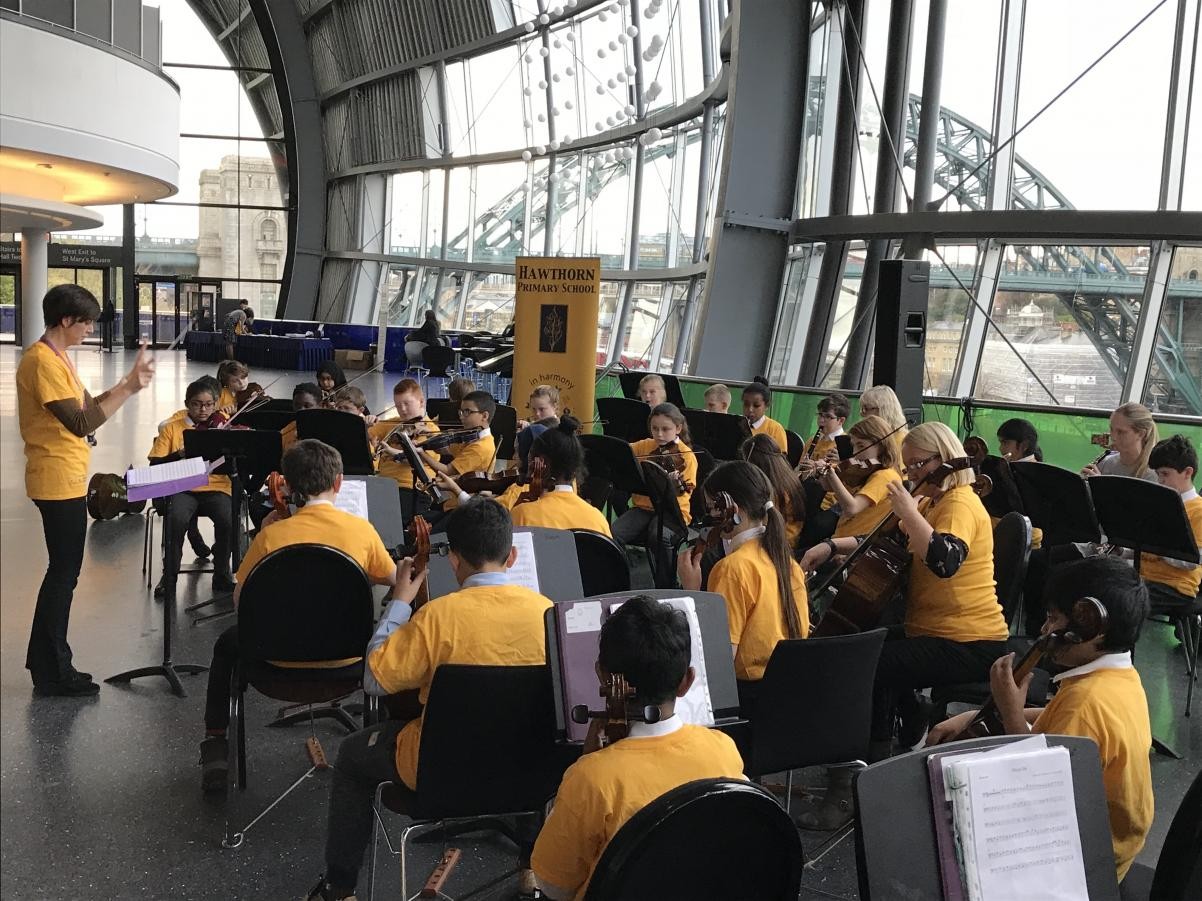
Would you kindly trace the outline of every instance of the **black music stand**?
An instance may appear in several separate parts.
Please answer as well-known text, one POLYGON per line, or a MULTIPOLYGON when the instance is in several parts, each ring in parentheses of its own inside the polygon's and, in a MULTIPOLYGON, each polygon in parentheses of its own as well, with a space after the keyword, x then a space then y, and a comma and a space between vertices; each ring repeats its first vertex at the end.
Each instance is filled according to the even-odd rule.
POLYGON ((386 548, 394 549, 405 544, 404 526, 397 484, 392 478, 378 476, 348 475, 344 477, 343 484, 354 481, 366 483, 368 511, 368 519, 379 535, 386 548))
POLYGON ((237 423, 258 430, 270 430, 279 431, 295 420, 296 412, 290 406, 288 410, 274 409, 266 406, 246 410, 238 416, 237 423))
MULTIPOLYGON (((236 573, 241 561, 242 512, 245 496, 243 477, 252 474, 264 474, 279 469, 282 452, 282 440, 279 431, 228 428, 200 430, 190 429, 184 431, 184 449, 186 457, 199 457, 212 462, 224 457, 225 463, 213 471, 218 474, 229 475, 231 482, 231 571, 236 573)), ((223 595, 185 608, 190 612, 212 605, 227 596, 223 595)))
MULTIPOLYGON (((181 698, 187 696, 178 674, 197 674, 209 671, 209 666, 186 663, 177 663, 172 660, 172 643, 176 602, 175 585, 177 573, 171 562, 173 555, 169 554, 164 562, 163 633, 163 656, 160 664, 132 669, 107 678, 105 682, 111 684, 127 684, 133 679, 151 676, 161 676, 166 679, 173 694, 181 698)), ((172 495, 164 495, 161 499, 163 503, 163 540, 169 548, 172 537, 170 510, 172 495)))
MULTIPOLYGON (((1020 740, 1021 736, 1002 736, 951 743, 898 756, 859 770, 853 783, 857 827, 855 831, 859 897, 865 901, 904 898, 914 901, 943 901, 944 895, 936 835, 927 758, 934 753, 986 749, 1020 740)), ((1091 901, 1119 901, 1098 748, 1090 738, 1046 735, 1048 746, 1066 746, 1070 752, 1075 802, 1086 881, 1091 901)))
POLYGON ((647 490, 638 461, 630 445, 621 439, 607 435, 584 434, 579 437, 584 451, 586 469, 589 481, 597 480, 609 486, 605 495, 606 501, 614 490, 625 495, 646 494, 647 490))
POLYGON ((990 515, 999 518, 1011 512, 1016 512, 1026 515, 1021 495, 1008 461, 1001 457, 987 454, 980 465, 980 473, 990 479, 992 486, 989 494, 982 499, 983 504, 990 515))
MULTIPOLYGON (((729 626, 725 602, 722 595, 712 592, 677 589, 646 589, 600 595, 572 601, 618 601, 640 596, 647 596, 658 600, 686 597, 693 597, 702 636, 702 648, 716 728, 725 730, 747 721, 741 718, 737 682, 730 647, 729 626)), ((564 701, 564 663, 554 607, 545 613, 547 658, 551 676, 559 740, 567 740, 567 706, 564 701)), ((591 669, 596 658, 593 651, 593 659, 586 661, 569 661, 567 665, 586 666, 591 669)))
MULTIPOLYGON (((709 451, 715 459, 724 461, 740 459, 739 450, 745 440, 751 437, 751 428, 746 418, 740 415, 703 410, 688 409, 683 411, 693 440, 693 447, 702 447, 709 451)), ((788 448, 780 448, 784 453, 788 448)))
POLYGON ((344 474, 370 475, 375 473, 374 461, 370 448, 364 420, 356 414, 324 409, 297 410, 296 419, 298 439, 318 439, 338 450, 342 457, 344 474))
POLYGON ((605 435, 618 438, 627 442, 642 440, 650 437, 648 421, 652 408, 641 401, 627 398, 597 398, 595 402, 605 435))
POLYGON ((676 375, 635 371, 618 372, 619 381, 624 397, 639 400, 639 386, 642 379, 651 374, 659 375, 664 383, 666 397, 668 402, 673 404, 683 411, 686 406, 679 380, 676 375))
POLYGON ((1075 472, 1040 462, 1015 462, 1010 465, 1025 513, 1033 525, 1043 530, 1043 547, 1074 543, 1098 543, 1102 538, 1090 493, 1083 477, 1075 472))
POLYGON ((458 428, 462 425, 458 409, 458 402, 447 399, 433 399, 427 401, 427 415, 436 421, 441 429, 458 428))
MULTIPOLYGON (((575 537, 571 531, 536 527, 514 527, 514 533, 528 533, 532 535, 540 593, 554 601, 560 601, 580 598, 583 594, 575 543, 575 537)), ((459 585, 446 557, 431 554, 429 569, 429 598, 433 599, 459 590, 459 585)), ((432 545, 445 541, 445 535, 432 537, 432 545)))
POLYGON ((413 443, 411 437, 403 432, 397 432, 393 437, 400 442, 399 451, 409 465, 414 475, 414 490, 424 492, 435 505, 445 502, 447 496, 443 493, 429 473, 421 458, 419 451, 413 443), (421 488, 417 488, 420 482, 421 488))

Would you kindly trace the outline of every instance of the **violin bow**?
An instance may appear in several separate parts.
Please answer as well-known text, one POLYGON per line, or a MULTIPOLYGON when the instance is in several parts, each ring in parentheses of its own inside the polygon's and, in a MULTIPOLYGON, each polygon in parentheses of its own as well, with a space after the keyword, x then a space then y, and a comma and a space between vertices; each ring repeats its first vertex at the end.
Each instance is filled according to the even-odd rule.
POLYGON ((380 369, 384 366, 385 362, 382 358, 381 361, 370 368, 362 372, 342 385, 335 388, 325 400, 332 400, 341 392, 352 385, 357 381, 370 374, 380 369))

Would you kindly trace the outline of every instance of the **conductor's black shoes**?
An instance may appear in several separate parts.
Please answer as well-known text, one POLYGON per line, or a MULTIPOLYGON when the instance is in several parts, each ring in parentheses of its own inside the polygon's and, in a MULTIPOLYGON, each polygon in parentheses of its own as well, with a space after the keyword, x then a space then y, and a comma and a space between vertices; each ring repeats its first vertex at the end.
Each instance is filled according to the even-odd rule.
MULTIPOLYGON (((84 697, 98 694, 100 686, 89 678, 70 678, 60 681, 34 683, 34 695, 45 697, 55 696, 66 697, 84 697)), ((76 674, 81 677, 84 674, 76 674)))
POLYGON ((227 790, 228 766, 228 742, 225 736, 209 736, 200 743, 200 764, 202 768, 202 792, 207 795, 223 793, 227 790))

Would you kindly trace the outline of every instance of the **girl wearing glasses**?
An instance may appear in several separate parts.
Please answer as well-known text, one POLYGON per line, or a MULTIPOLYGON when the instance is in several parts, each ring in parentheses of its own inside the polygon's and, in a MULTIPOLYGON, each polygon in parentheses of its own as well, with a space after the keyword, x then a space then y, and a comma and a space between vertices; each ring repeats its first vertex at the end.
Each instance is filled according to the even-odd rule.
MULTIPOLYGON (((213 550, 214 569, 213 580, 213 593, 232 593, 235 584, 231 572, 231 482, 227 476, 210 475, 207 485, 172 496, 168 516, 171 543, 165 549, 168 558, 163 577, 155 591, 156 598, 164 596, 168 588, 174 590, 174 578, 166 573, 178 573, 186 530, 196 515, 205 516, 213 521, 215 540, 213 550)), ((167 462, 184 457, 184 432, 208 421, 217 408, 218 397, 206 378, 191 383, 186 390, 186 414, 182 417, 169 419, 160 426, 158 434, 148 454, 151 464, 167 462)))

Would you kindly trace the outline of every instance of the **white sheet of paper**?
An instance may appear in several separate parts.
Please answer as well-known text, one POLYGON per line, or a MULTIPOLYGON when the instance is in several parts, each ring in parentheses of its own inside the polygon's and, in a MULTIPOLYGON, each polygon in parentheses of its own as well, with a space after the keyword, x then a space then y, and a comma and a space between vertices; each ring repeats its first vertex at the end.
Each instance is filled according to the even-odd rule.
POLYGON ((1030 751, 1043 749, 1048 747, 1045 734, 1037 733, 1027 738, 1016 742, 1005 744, 988 751, 977 750, 964 752, 960 754, 950 754, 940 758, 939 762, 942 770, 945 801, 951 802, 951 787, 953 783, 949 778, 949 769, 952 764, 971 756, 1002 756, 1013 753, 1025 753, 1030 751))
POLYGON ((334 501, 334 507, 364 519, 369 520, 366 482, 361 481, 344 479, 334 501))
POLYGON ((512 539, 513 547, 517 549, 517 556, 513 566, 508 571, 511 582, 541 593, 539 583, 537 569, 537 562, 534 549, 533 534, 529 532, 520 532, 514 531, 512 539))
POLYGON ((128 486, 141 486, 159 484, 198 475, 207 471, 205 459, 199 457, 191 457, 163 463, 129 469, 125 475, 128 486))
MULTIPOLYGON (((713 726, 715 721, 709 687, 699 619, 697 615, 695 601, 692 597, 660 599, 660 603, 668 605, 685 613, 690 630, 691 663, 695 672, 694 682, 685 696, 676 700, 675 711, 684 723, 706 726, 713 726)), ((621 606, 622 601, 611 604, 610 613, 614 612, 621 606)))
POLYGON ((578 602, 565 612, 565 629, 568 634, 599 632, 601 625, 602 604, 599 600, 595 602, 578 602))
POLYGON ((1057 746, 1020 753, 969 755, 954 762, 948 773, 956 787, 953 814, 958 836, 964 848, 969 901, 998 901, 1020 897, 1040 898, 1049 901, 1072 901, 1088 897, 1076 811, 1071 761, 1068 748, 1057 746))

